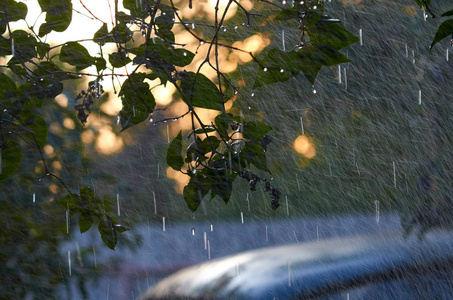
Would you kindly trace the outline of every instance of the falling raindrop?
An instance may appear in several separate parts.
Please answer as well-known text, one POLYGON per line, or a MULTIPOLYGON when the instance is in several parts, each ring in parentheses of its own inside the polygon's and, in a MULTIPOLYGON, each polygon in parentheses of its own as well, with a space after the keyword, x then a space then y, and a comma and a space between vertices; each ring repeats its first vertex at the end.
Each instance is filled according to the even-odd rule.
POLYGON ((207 250, 207 240, 208 242, 207 237, 207 232, 204 232, 203 235, 204 245, 204 249, 207 250))
POLYGON ((208 256, 208 260, 212 259, 211 258, 210 249, 210 242, 208 239, 207 244, 208 256))
POLYGON ((12 56, 15 56, 15 43, 13 38, 10 40, 12 40, 11 44, 11 48, 12 56))
POLYGON ((97 268, 97 260, 95 248, 94 243, 92 247, 93 249, 94 263, 96 270, 97 268))
POLYGON ((282 45, 284 53, 286 51, 285 38, 285 32, 286 31, 282 30, 282 45))
POLYGON ((303 118, 301 115, 300 120, 301 127, 302 133, 303 136, 304 134, 304 129, 303 118))
POLYGON ((341 85, 342 79, 341 67, 339 64, 338 69, 338 83, 340 83, 341 85))
POLYGON ((33 203, 35 203, 36 197, 35 193, 33 193, 33 203))
POLYGON ((266 224, 265 229, 265 239, 267 243, 268 241, 268 227, 266 224))
POLYGON ((66 224, 67 234, 69 234, 69 209, 67 209, 66 212, 66 224))
POLYGON ((347 77, 346 68, 344 68, 344 78, 345 88, 347 91, 347 77))
POLYGON ((249 198, 249 194, 247 191, 247 196, 246 200, 248 209, 249 212, 250 210, 250 203, 249 198))
POLYGON ((195 234, 195 228, 192 228, 191 231, 192 236, 196 235, 195 234))
POLYGON ((156 216, 157 212, 157 205, 156 200, 155 193, 153 190, 152 194, 153 193, 154 210, 154 213, 156 216))
POLYGON ((289 209, 288 198, 286 195, 285 199, 286 197, 286 208, 287 216, 289 216, 289 209))
POLYGON ((360 42, 360 46, 363 46, 363 40, 362 33, 362 29, 359 29, 359 36, 360 42))
POLYGON ((380 214, 379 201, 377 200, 373 201, 375 202, 375 208, 376 218, 376 222, 379 223, 380 214))
POLYGON ((423 104, 422 103, 422 95, 421 90, 419 90, 418 97, 419 102, 418 100, 419 105, 423 104))
POLYGON ((396 174, 396 164, 394 160, 393 162, 393 169, 394 185, 395 189, 396 187, 396 181, 397 183, 396 179, 397 181, 396 174))
POLYGON ((210 230, 212 233, 213 229, 213 224, 210 224, 210 230))
POLYGON ((316 229, 317 242, 319 242, 320 238, 319 240, 319 227, 317 224, 316 229))
POLYGON ((170 137, 169 130, 169 126, 167 123, 167 142, 170 143, 170 137))
POLYGON ((317 93, 316 89, 313 88, 313 94, 316 94, 317 93))
POLYGON ((291 264, 288 262, 288 285, 290 288, 292 284, 292 280, 291 276, 292 278, 291 269, 291 264))
POLYGON ((244 224, 244 219, 243 212, 241 212, 241 223, 244 224))
POLYGON ((265 72, 269 71, 268 70, 268 68, 264 67, 263 70, 265 72))
POLYGON ((120 206, 119 193, 117 193, 116 197, 117 195, 117 211, 119 217, 120 215, 120 206))
POLYGON ((162 220, 162 224, 163 228, 162 226, 164 232, 165 232, 165 228, 166 230, 165 225, 165 217, 163 217, 162 220))
POLYGON ((412 54, 413 60, 412 58, 412 63, 415 64, 415 52, 416 51, 412 50, 412 54))
POLYGON ((449 50, 447 47, 446 52, 446 61, 449 61, 449 50))
POLYGON ((120 123, 120 116, 117 116, 116 125, 119 125, 120 123))
POLYGON ((68 251, 68 264, 69 276, 71 276, 71 254, 69 250, 68 251))
POLYGON ((297 245, 299 242, 295 231, 293 229, 294 236, 296 240, 297 245))

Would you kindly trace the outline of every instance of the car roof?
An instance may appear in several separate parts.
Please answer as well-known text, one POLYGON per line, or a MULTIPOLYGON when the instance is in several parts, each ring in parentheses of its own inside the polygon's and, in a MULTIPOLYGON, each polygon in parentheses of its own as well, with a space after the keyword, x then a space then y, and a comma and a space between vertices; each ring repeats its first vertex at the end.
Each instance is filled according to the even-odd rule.
POLYGON ((159 299, 163 298, 180 299, 271 299, 275 296, 281 299, 300 297, 306 298, 324 295, 339 289, 378 280, 396 278, 404 274, 419 272, 438 266, 451 266, 453 261, 453 233, 444 231, 429 232, 421 239, 414 236, 404 238, 400 232, 391 232, 299 244, 254 250, 197 265, 180 271, 163 280, 145 294, 141 299, 159 299))

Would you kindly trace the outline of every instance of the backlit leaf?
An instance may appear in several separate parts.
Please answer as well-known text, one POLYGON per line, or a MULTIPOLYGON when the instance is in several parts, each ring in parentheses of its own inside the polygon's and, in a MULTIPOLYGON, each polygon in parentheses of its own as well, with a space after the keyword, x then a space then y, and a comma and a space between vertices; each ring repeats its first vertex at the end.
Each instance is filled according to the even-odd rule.
POLYGON ((181 131, 180 131, 177 136, 173 139, 168 149, 167 154, 166 161, 167 159, 167 164, 175 170, 179 171, 184 164, 184 162, 181 154, 182 150, 182 136, 181 131))

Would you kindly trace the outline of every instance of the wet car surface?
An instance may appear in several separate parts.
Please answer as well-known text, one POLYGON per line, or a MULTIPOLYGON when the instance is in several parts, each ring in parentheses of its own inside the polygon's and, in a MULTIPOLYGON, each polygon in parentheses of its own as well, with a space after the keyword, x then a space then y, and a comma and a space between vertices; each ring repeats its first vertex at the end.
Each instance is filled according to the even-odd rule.
POLYGON ((141 299, 453 299, 453 233, 439 230, 427 233, 422 239, 415 236, 403 237, 401 232, 389 232, 346 238, 341 238, 249 251, 184 269, 165 279, 149 290, 141 299))

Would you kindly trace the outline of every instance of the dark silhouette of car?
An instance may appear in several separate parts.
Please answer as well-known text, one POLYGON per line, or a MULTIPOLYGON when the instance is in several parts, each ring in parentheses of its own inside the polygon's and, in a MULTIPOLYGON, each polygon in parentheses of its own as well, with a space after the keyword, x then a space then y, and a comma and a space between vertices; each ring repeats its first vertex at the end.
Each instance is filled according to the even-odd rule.
POLYGON ((381 233, 365 236, 342 238, 254 250, 200 264, 179 271, 152 287, 142 296, 141 300, 158 299, 378 299, 453 299, 453 233, 439 230, 426 233, 422 238, 415 236, 404 237, 401 232, 381 233))

